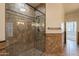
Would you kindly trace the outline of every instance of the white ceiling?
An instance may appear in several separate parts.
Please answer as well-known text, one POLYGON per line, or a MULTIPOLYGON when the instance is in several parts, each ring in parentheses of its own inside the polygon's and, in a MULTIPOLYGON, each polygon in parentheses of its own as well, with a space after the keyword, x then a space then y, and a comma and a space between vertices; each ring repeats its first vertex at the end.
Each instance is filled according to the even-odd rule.
POLYGON ((78 9, 79 9, 79 3, 65 3, 64 5, 63 3, 64 9, 65 14, 66 13, 74 11, 78 9))

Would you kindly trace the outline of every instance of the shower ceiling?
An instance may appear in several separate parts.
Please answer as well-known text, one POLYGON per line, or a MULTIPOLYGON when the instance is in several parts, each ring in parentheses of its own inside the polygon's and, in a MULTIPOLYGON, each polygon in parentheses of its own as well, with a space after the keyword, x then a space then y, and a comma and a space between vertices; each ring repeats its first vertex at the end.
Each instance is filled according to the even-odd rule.
POLYGON ((41 4, 39 3, 29 3, 30 5, 36 8, 37 7, 41 4))

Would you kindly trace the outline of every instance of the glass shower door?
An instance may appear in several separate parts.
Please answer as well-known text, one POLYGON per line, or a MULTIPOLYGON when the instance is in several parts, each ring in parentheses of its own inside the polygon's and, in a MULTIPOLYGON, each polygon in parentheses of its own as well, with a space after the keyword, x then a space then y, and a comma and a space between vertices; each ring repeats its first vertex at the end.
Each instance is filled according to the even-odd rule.
POLYGON ((36 35, 35 44, 35 48, 39 50, 44 51, 45 49, 45 16, 37 16, 36 19, 35 23, 36 21, 36 35))

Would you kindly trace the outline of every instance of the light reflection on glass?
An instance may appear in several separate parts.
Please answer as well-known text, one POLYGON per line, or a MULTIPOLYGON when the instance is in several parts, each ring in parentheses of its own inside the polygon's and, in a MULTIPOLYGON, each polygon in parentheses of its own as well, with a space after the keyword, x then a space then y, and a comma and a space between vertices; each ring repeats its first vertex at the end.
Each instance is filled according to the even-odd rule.
POLYGON ((24 25, 24 22, 17 22, 17 25, 21 25, 20 24, 24 25))

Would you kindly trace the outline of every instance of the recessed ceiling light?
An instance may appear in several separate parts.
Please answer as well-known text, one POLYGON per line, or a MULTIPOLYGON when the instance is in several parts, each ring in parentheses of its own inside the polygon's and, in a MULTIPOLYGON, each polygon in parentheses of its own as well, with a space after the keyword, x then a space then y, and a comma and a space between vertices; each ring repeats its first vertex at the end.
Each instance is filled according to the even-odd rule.
POLYGON ((23 11, 27 11, 23 8, 21 8, 20 11, 25 12, 23 11))

